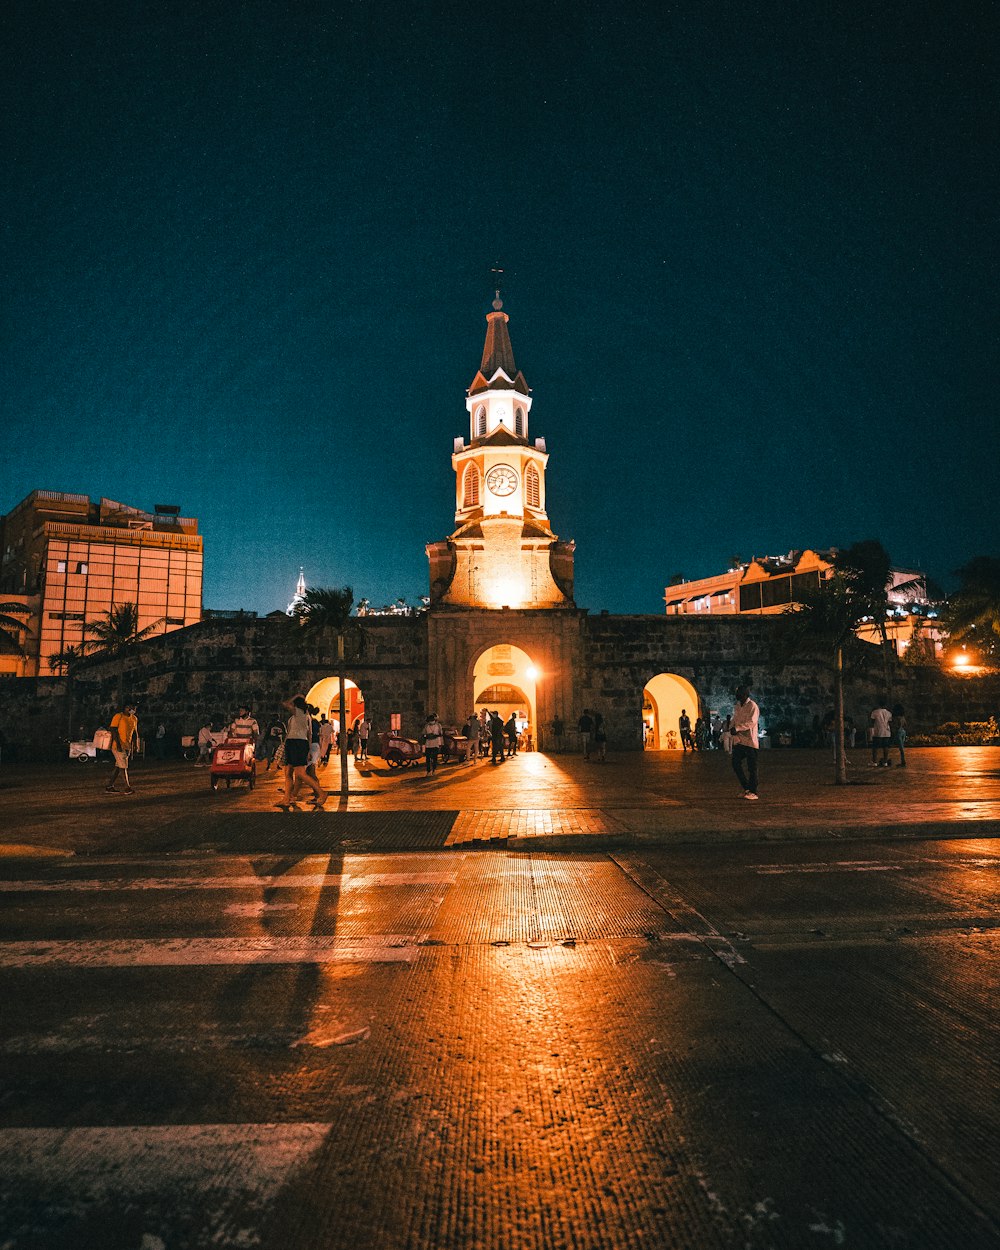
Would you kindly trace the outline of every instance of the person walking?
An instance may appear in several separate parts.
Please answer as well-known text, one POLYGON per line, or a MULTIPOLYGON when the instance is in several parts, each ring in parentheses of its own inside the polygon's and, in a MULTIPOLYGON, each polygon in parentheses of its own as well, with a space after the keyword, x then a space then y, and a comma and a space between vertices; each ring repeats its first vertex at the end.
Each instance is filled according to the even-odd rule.
POLYGON ((357 723, 357 737, 358 753, 356 757, 357 762, 366 762, 368 759, 368 746, 371 728, 371 722, 365 714, 362 714, 357 723))
POLYGON ((871 744, 872 752, 871 767, 892 767, 889 758, 889 749, 891 742, 891 732, 892 712, 886 707, 887 700, 883 695, 878 705, 871 713, 870 717, 871 725, 871 744), (881 751, 881 760, 877 757, 881 751))
POLYGON ((480 755, 480 721, 474 710, 470 715, 464 728, 464 734, 467 738, 466 751, 466 760, 474 766, 480 755))
POLYGON ((563 747, 563 736, 565 732, 565 724, 561 717, 555 717, 551 723, 551 727, 554 741, 554 750, 559 753, 562 753, 563 747))
POLYGON ((282 704, 290 713, 286 726, 285 743, 285 779, 283 799, 275 805, 285 811, 297 809, 295 801, 300 785, 312 789, 314 796, 314 806, 318 809, 323 808, 328 796, 316 779, 307 773, 312 737, 312 719, 305 698, 300 694, 282 704))
POLYGON ((491 758, 491 764, 495 765, 504 763, 504 729, 502 720, 498 712, 494 710, 490 715, 490 739, 492 751, 491 758))
POLYGON ((686 710, 682 708, 682 711, 678 721, 679 733, 683 751, 694 750, 691 731, 691 722, 686 710))
POLYGON ((743 788, 745 800, 758 800, 759 707, 750 697, 749 689, 745 684, 736 690, 736 700, 732 720, 732 766, 743 788), (743 770, 746 763, 749 776, 743 770))
POLYGON ((134 793, 129 777, 128 768, 130 755, 138 739, 138 731, 135 705, 130 703, 112 718, 110 729, 111 737, 111 748, 114 760, 114 769, 111 777, 105 788, 107 793, 124 793, 130 795, 134 793), (120 792, 115 784, 120 776, 124 782, 124 790, 120 792))
POLYGON ((517 754, 518 730, 516 713, 513 711, 504 726, 504 730, 507 740, 507 745, 506 754, 508 758, 517 754))
POLYGON ((206 720, 200 728, 197 736, 198 754, 196 763, 200 765, 207 765, 211 761, 212 750, 214 745, 211 720, 206 720))
POLYGON ((154 756, 157 760, 161 761, 165 759, 166 751, 166 743, 167 731, 164 722, 160 721, 157 725, 154 736, 153 746, 154 756))
POLYGON ((274 716, 265 732, 263 743, 263 753, 266 760, 265 771, 269 771, 274 761, 279 748, 284 738, 284 727, 279 717, 274 716))
POLYGON ((905 710, 902 704, 898 703, 893 706, 892 711, 891 729, 892 739, 899 751, 899 762, 898 767, 906 768, 905 744, 907 737, 905 710))
POLYGON ((425 756, 426 774, 430 775, 436 772, 439 755, 444 743, 444 737, 443 728, 435 713, 431 713, 427 718, 424 728, 423 737, 425 756))
POLYGON ((603 715, 595 711, 593 719, 593 739, 598 762, 606 762, 606 744, 607 740, 605 724, 603 715))
POLYGON ((585 761, 589 761, 590 757, 591 740, 593 729, 593 720, 589 709, 585 708, 578 722, 578 730, 580 737, 582 750, 585 761))

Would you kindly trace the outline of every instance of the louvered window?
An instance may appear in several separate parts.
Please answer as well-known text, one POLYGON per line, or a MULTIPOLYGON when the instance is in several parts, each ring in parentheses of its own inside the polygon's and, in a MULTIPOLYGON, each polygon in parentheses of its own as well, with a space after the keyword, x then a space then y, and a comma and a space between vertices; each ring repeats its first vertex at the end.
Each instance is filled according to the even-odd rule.
POLYGON ((486 408, 481 406, 477 411, 476 416, 476 431, 475 436, 478 438, 486 436, 486 408))
POLYGON ((515 436, 524 438, 524 413, 521 408, 517 408, 515 414, 515 436))
POLYGON ((463 507, 468 508, 478 506, 480 501, 480 476, 477 467, 471 464, 466 471, 464 481, 464 496, 463 507))
POLYGON ((540 482, 539 473, 533 464, 528 465, 525 475, 526 502, 528 506, 536 509, 540 509, 540 482))

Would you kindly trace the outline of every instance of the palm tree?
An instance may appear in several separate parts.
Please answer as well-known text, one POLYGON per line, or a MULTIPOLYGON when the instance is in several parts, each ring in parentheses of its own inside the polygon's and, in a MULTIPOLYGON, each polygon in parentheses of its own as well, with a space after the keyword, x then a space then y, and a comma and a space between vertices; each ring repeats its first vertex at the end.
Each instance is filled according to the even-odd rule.
POLYGON ((983 659, 993 659, 1000 655, 1000 557, 981 556, 973 559, 955 572, 961 583, 958 590, 950 597, 943 621, 952 639, 958 642, 974 642, 983 659))
POLYGON ((21 641, 21 635, 28 632, 25 621, 18 618, 30 616, 30 610, 23 604, 16 601, 5 601, 0 603, 0 632, 3 636, 3 642, 12 649, 14 654, 21 656, 25 654, 21 641))
POLYGON ((885 624, 888 611, 888 590, 890 574, 890 557, 881 544, 873 540, 866 540, 835 554, 833 575, 812 590, 802 593, 787 614, 786 641, 792 653, 816 649, 830 656, 834 678, 835 782, 839 785, 848 784, 844 734, 844 683, 845 657, 863 653, 857 634, 859 627, 872 623, 882 639, 883 662, 887 660, 887 638, 885 624))
POLYGON ((67 737, 72 739, 73 735, 72 727, 74 700, 74 681, 77 669, 84 658, 84 654, 81 645, 70 645, 59 651, 52 653, 48 656, 48 663, 51 668, 65 675, 67 682, 67 737))
POLYGON ((336 637, 336 668, 339 688, 340 723, 341 793, 346 797, 349 791, 348 770, 348 735, 346 721, 345 675, 344 668, 346 655, 349 649, 355 659, 364 651, 364 634, 357 624, 352 624, 353 588, 345 586, 341 588, 307 588, 295 609, 293 619, 302 630, 305 637, 314 637, 320 642, 320 658, 322 662, 324 641, 332 636, 336 637))
POLYGON ((86 622, 83 627, 84 639, 78 646, 81 654, 105 657, 117 661, 117 698, 120 707, 124 699, 124 678, 125 660, 135 644, 145 640, 157 631, 163 622, 162 618, 143 628, 139 629, 139 612, 136 603, 126 603, 112 606, 105 614, 94 621, 86 622), (89 639, 85 636, 89 633, 95 637, 89 639))

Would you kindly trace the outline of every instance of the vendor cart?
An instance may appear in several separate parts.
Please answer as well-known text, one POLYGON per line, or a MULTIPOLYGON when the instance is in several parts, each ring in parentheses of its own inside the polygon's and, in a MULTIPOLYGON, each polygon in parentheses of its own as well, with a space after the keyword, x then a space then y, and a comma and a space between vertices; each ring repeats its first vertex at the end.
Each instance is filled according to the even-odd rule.
POLYGON ((381 734, 381 753, 390 768, 407 767, 415 761, 420 760, 424 754, 424 748, 419 741, 403 737, 396 731, 389 731, 381 734))
POLYGON ((218 789, 220 781, 225 781, 226 789, 230 788, 233 782, 246 782, 251 791, 255 786, 256 776, 256 762, 253 742, 248 739, 228 739, 213 747, 210 771, 210 784, 213 791, 218 789))

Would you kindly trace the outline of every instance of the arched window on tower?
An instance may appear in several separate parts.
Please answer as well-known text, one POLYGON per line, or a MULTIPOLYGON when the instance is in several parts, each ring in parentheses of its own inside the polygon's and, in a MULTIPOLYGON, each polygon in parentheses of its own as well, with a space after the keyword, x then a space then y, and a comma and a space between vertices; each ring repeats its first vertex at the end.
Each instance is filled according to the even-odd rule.
POLYGON ((524 438, 524 412, 519 406, 515 413, 515 435, 520 438, 524 438))
POLYGON ((540 477, 537 469, 533 464, 529 464, 525 473, 525 489, 527 506, 540 510, 540 477))
POLYGON ((478 469, 475 465, 470 465, 466 470, 464 479, 463 508, 470 508, 479 506, 480 500, 480 477, 478 469))
POLYGON ((475 437, 480 438, 486 436, 486 410, 484 406, 480 406, 476 412, 475 429, 475 437))

